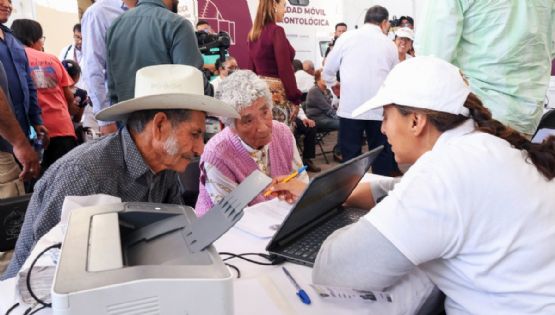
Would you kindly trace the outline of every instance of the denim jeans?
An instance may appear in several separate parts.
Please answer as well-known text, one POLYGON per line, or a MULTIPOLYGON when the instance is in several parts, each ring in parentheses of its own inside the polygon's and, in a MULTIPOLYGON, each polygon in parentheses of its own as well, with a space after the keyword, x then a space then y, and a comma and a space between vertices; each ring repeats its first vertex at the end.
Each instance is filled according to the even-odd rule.
POLYGON ((399 172, 397 164, 395 161, 393 153, 385 135, 381 133, 381 121, 371 120, 360 120, 340 118, 340 127, 339 132, 340 144, 343 161, 346 161, 362 154, 363 135, 366 134, 368 149, 371 150, 381 145, 384 145, 384 149, 376 159, 372 166, 372 173, 387 176, 391 176, 399 172))

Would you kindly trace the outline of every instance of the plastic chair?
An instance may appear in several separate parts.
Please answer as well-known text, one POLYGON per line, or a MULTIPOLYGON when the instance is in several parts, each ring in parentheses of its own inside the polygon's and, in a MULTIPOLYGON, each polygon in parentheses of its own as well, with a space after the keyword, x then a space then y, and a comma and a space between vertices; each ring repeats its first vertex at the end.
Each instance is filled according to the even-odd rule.
POLYGON ((335 130, 327 129, 322 129, 318 128, 317 130, 316 137, 316 143, 320 150, 320 154, 323 155, 326 165, 330 163, 327 156, 328 153, 333 153, 333 149, 330 151, 325 151, 324 146, 325 142, 324 141, 325 137, 335 130))

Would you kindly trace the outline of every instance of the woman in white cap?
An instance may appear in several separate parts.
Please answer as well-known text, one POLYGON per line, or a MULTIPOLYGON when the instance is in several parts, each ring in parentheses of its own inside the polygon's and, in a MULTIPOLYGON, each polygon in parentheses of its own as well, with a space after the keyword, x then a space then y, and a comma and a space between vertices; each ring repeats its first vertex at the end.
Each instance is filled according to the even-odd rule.
MULTIPOLYGON (((353 116, 378 107, 384 107, 383 131, 387 136, 398 163, 415 163, 380 203, 374 202, 386 193, 380 184, 360 183, 347 202, 349 206, 374 208, 357 223, 336 231, 322 245, 313 270, 313 283, 362 289, 379 290, 393 285, 415 267, 421 268, 446 296, 445 308, 448 314, 555 314, 555 179, 555 136, 534 145, 520 134, 491 118, 491 114, 470 91, 458 68, 442 60, 432 57, 416 57, 401 63, 392 70, 377 95, 354 112, 353 116)), ((276 184, 274 190, 284 189, 276 184)), ((292 188, 293 195, 300 191, 292 188)))
POLYGON ((413 50, 414 35, 414 31, 407 27, 403 27, 398 29, 395 33, 395 38, 394 42, 398 49, 399 61, 404 61, 408 58, 414 57, 409 53, 413 50))

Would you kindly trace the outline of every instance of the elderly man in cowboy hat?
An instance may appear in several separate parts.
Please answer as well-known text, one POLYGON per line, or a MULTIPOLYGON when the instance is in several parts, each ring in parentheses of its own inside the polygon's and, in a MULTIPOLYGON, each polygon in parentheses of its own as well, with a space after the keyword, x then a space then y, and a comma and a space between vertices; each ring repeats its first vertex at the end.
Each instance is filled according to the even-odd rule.
POLYGON ((200 156, 204 148, 203 138, 206 112, 217 116, 239 118, 238 112, 225 103, 210 97, 204 96, 202 73, 193 67, 182 65, 159 65, 146 67, 138 71, 136 75, 135 98, 114 105, 98 113, 97 119, 112 121, 125 121, 125 126, 117 133, 79 146, 52 165, 36 185, 15 250, 15 254, 3 278, 14 277, 30 253, 36 241, 59 222, 63 200, 67 196, 82 196, 101 193, 119 197, 125 202, 131 201, 181 204, 177 172, 183 172, 191 160, 200 156))

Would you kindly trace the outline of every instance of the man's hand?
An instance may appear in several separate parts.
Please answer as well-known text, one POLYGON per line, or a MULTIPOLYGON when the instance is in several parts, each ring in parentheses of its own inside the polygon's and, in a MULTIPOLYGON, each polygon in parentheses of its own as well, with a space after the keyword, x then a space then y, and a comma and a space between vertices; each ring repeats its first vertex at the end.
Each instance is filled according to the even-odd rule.
POLYGON ((48 147, 50 139, 49 136, 49 132, 47 128, 43 125, 35 125, 34 128, 38 138, 42 141, 43 145, 44 150, 45 149, 48 147))
POLYGON ((118 129, 116 123, 111 123, 111 124, 103 126, 100 126, 100 132, 102 135, 106 135, 111 134, 117 132, 118 129))
POLYGON ((303 124, 307 127, 312 128, 316 126, 316 125, 315 121, 307 118, 303 120, 302 119, 303 124))
POLYGON ((40 173, 40 166, 38 156, 37 154, 31 146, 28 141, 24 141, 13 146, 13 152, 17 160, 22 164, 23 168, 22 172, 19 174, 19 178, 23 180, 29 180, 32 178, 37 178, 40 173))

